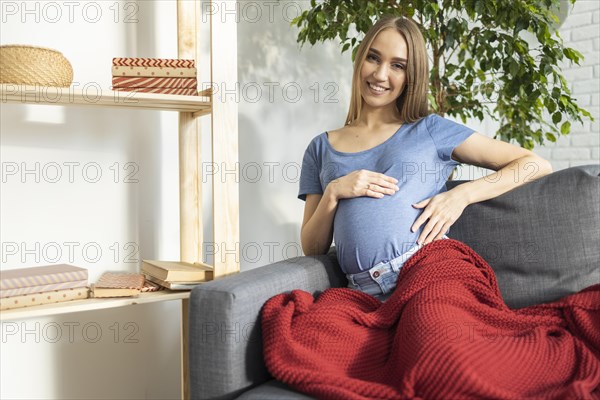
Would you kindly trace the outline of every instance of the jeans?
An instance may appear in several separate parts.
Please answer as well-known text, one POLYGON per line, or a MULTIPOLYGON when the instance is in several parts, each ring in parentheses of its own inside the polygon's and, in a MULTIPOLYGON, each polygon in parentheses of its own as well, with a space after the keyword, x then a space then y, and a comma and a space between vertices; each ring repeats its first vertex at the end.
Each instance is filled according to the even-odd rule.
MULTIPOLYGON (((406 261, 415 253, 425 245, 416 243, 410 249, 401 255, 387 262, 380 262, 370 269, 356 274, 346 274, 348 281, 348 287, 353 289, 362 291, 375 297, 382 301, 387 300, 392 293, 396 286, 400 270, 406 261)), ((448 236, 444 235, 441 239, 448 239, 448 236)))

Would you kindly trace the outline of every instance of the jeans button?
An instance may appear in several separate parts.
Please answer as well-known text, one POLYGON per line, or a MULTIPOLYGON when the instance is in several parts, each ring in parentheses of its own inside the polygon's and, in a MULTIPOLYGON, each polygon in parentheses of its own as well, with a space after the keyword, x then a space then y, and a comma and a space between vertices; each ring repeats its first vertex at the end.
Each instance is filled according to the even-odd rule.
POLYGON ((379 271, 375 271, 373 274, 373 275, 374 278, 378 278, 380 276, 380 272, 379 271))

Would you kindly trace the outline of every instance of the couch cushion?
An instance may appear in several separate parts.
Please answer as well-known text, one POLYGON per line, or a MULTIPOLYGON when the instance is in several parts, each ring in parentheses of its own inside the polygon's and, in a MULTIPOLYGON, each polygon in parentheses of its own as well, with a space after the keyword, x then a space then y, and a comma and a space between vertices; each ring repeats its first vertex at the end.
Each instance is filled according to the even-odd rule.
MULTIPOLYGON (((466 243, 482 256, 494 269, 503 298, 509 307, 516 308, 552 301, 600 282, 600 245, 598 237, 600 229, 600 165, 590 165, 561 170, 516 188, 493 199, 469 205, 458 220, 451 228, 448 236, 466 243)), ((467 181, 449 181, 446 187, 450 189, 467 181)))
POLYGON ((235 400, 314 400, 314 398, 300 393, 293 390, 283 383, 275 380, 271 380, 263 384, 246 392, 235 400))

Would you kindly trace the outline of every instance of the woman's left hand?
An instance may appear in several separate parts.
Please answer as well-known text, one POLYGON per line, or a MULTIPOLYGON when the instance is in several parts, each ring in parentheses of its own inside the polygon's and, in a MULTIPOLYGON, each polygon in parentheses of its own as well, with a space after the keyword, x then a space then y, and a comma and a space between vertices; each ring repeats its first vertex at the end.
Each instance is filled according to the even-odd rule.
POLYGON ((427 244, 435 240, 441 239, 453 223, 456 222, 464 210, 469 204, 467 200, 462 193, 453 189, 423 200, 412 205, 415 208, 425 208, 411 227, 411 232, 416 232, 425 221, 429 220, 425 226, 418 239, 418 243, 427 244))

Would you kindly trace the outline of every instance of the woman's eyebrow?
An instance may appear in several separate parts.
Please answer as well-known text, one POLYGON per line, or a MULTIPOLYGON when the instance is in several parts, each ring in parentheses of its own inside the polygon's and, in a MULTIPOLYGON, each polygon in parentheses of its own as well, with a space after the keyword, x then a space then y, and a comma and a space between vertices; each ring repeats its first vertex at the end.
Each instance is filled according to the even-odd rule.
MULTIPOLYGON (((407 59, 399 57, 393 57, 392 60, 397 61, 407 62, 407 59)), ((381 52, 374 48, 370 48, 369 50, 378 55, 381 56, 381 52)))

